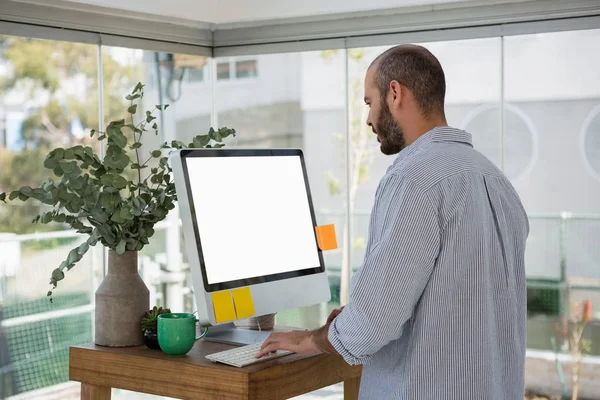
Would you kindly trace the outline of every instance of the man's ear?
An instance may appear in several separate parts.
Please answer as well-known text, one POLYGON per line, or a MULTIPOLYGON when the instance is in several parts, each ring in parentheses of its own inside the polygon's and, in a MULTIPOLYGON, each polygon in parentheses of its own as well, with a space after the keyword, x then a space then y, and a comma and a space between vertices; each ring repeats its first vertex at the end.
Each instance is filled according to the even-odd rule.
POLYGON ((404 96, 403 88, 398 81, 392 80, 389 85, 388 98, 389 103, 391 108, 398 108, 402 100, 403 94, 404 96))

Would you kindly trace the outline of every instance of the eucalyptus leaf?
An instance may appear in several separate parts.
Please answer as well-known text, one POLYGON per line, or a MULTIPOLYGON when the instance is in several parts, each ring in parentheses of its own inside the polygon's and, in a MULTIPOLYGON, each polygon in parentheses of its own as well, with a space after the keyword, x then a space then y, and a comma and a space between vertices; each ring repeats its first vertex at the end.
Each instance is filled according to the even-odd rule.
MULTIPOLYGON (((49 152, 42 162, 44 168, 52 171, 55 177, 35 188, 24 186, 19 189, 0 193, 0 202, 34 199, 49 206, 31 222, 67 224, 78 233, 87 235, 88 239, 71 250, 67 257, 51 275, 50 283, 55 290, 58 282, 64 279, 66 270, 72 269, 89 249, 99 243, 119 252, 140 250, 150 243, 150 239, 155 233, 154 225, 164 219, 175 206, 177 195, 171 175, 172 169, 168 162, 168 152, 174 149, 222 147, 222 139, 230 135, 235 135, 235 130, 228 128, 210 129, 207 134, 195 136, 187 147, 180 139, 164 142, 154 149, 149 149, 149 154, 158 161, 157 165, 147 166, 148 161, 139 159, 138 149, 142 148, 142 142, 135 134, 142 134, 151 128, 157 133, 159 128, 154 111, 167 109, 168 105, 157 105, 155 109, 143 112, 144 118, 137 126, 132 122, 126 124, 124 119, 109 122, 104 133, 90 129, 90 137, 95 138, 96 144, 87 146, 77 145, 67 148, 56 147, 49 152), (97 144, 106 139, 105 153, 101 158, 97 144), (150 170, 143 175, 131 171, 143 168, 150 170), (126 194, 120 195, 127 189, 126 194)), ((138 113, 144 97, 144 86, 140 81, 126 98, 130 103, 124 107, 128 114, 138 113)), ((52 289, 47 293, 52 302, 52 289)), ((220 173, 217 171, 207 171, 207 173, 220 173)))
POLYGON ((52 279, 56 281, 58 281, 63 280, 65 276, 62 270, 58 268, 52 272, 52 279))
POLYGON ((127 145, 127 139, 125 135, 121 132, 120 131, 116 134, 114 135, 109 139, 111 140, 121 148, 125 148, 127 145))
POLYGON ((193 138, 193 147, 200 148, 204 147, 205 146, 209 143, 211 139, 210 139, 209 135, 199 135, 193 138))
POLYGON ((65 150, 64 159, 67 160, 71 160, 75 159, 75 153, 73 149, 71 148, 65 150))
POLYGON ((81 255, 78 253, 77 249, 74 249, 70 251, 68 255, 67 262, 69 264, 73 264, 81 259, 81 255))
POLYGON ((121 240, 117 246, 116 249, 117 254, 119 254, 120 255, 124 253, 126 249, 126 241, 122 240, 121 240))
POLYGON ((58 160, 55 158, 49 155, 45 160, 43 166, 48 169, 53 169, 57 167, 58 165, 58 160))
POLYGON ((128 183, 127 179, 121 176, 116 176, 113 182, 113 186, 117 189, 122 189, 126 187, 128 183))

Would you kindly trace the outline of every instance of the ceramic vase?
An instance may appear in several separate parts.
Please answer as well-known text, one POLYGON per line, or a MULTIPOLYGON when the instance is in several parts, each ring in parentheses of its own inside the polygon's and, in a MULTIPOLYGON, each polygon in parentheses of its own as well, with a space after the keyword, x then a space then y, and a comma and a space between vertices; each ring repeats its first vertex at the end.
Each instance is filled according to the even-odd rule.
POLYGON ((141 328, 141 318, 149 308, 149 291, 138 273, 138 253, 134 251, 127 251, 121 255, 117 254, 115 250, 109 250, 108 265, 108 272, 95 293, 96 306, 95 311, 95 343, 102 346, 117 347, 139 346, 144 344, 144 337, 141 328))

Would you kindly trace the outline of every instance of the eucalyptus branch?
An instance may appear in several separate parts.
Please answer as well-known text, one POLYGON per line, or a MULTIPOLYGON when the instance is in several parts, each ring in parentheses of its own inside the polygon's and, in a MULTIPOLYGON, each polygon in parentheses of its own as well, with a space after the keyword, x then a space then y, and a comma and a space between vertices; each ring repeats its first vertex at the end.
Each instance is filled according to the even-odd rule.
MULTIPOLYGON (((51 210, 37 215, 33 222, 47 223, 51 222, 66 223, 79 232, 89 236, 85 242, 70 251, 66 259, 52 272, 50 282, 52 289, 48 292, 51 302, 53 291, 64 277, 66 272, 76 265, 91 246, 95 246, 98 242, 120 254, 126 251, 139 251, 149 243, 149 238, 154 235, 154 225, 165 218, 170 210, 174 209, 177 196, 171 175, 172 171, 164 154, 174 149, 191 148, 219 148, 224 146, 223 139, 235 134, 235 130, 227 128, 211 129, 205 134, 196 136, 189 145, 177 140, 164 144, 150 153, 150 157, 140 165, 140 141, 146 126, 154 121, 156 110, 166 109, 168 105, 158 105, 151 111, 146 111, 145 118, 135 126, 134 119, 138 105, 136 101, 143 98, 143 86, 140 82, 126 98, 129 103, 127 111, 132 123, 127 125, 124 119, 110 122, 104 132, 91 130, 90 135, 99 141, 107 140, 108 144, 105 157, 100 158, 91 147, 75 146, 68 148, 54 148, 44 160, 44 167, 52 171, 58 181, 49 180, 36 189, 26 186, 8 193, 0 193, 0 202, 34 199, 51 206, 51 210), (158 164, 143 181, 140 170, 147 167, 152 158, 160 159, 158 164), (126 171, 138 169, 138 182, 132 181, 126 171), (135 149, 135 161, 127 155, 127 149, 135 149), (132 129, 133 144, 128 133, 123 128, 132 129), (122 197, 121 192, 128 188, 130 193, 122 197)), ((152 127, 158 135, 157 125, 155 121, 152 127)))
MULTIPOLYGON (((139 153, 139 149, 137 146, 135 149, 137 164, 140 165, 139 153)), ((141 169, 138 169, 138 184, 141 183, 141 169)), ((135 128, 132 133, 133 133, 134 143, 139 141, 136 137, 136 133, 135 128)), ((134 99, 130 100, 130 105, 129 110, 137 108, 137 106, 134 108, 133 100, 134 99)), ((135 115, 131 112, 130 111, 131 124, 134 125, 134 120, 133 115, 135 115)), ((139 191, 139 186, 138 188, 138 194, 142 194, 139 191)), ((141 139, 141 133, 140 135, 140 141, 141 139)))

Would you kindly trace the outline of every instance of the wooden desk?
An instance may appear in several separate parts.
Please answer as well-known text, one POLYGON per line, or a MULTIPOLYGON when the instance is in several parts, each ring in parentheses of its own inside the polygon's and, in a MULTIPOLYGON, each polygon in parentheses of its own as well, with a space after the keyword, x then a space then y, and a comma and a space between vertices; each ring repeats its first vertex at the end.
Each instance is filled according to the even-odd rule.
POLYGON ((151 350, 144 346, 129 348, 109 348, 89 344, 71 347, 69 357, 69 375, 71 380, 82 382, 81 399, 90 400, 106 400, 111 398, 111 388, 115 388, 183 399, 285 399, 314 391, 344 381, 344 400, 357 400, 361 373, 361 366, 348 366, 341 357, 328 355, 306 356, 290 355, 243 368, 238 368, 210 362, 204 355, 228 349, 230 345, 200 340, 186 356, 169 356, 158 350, 151 350))

